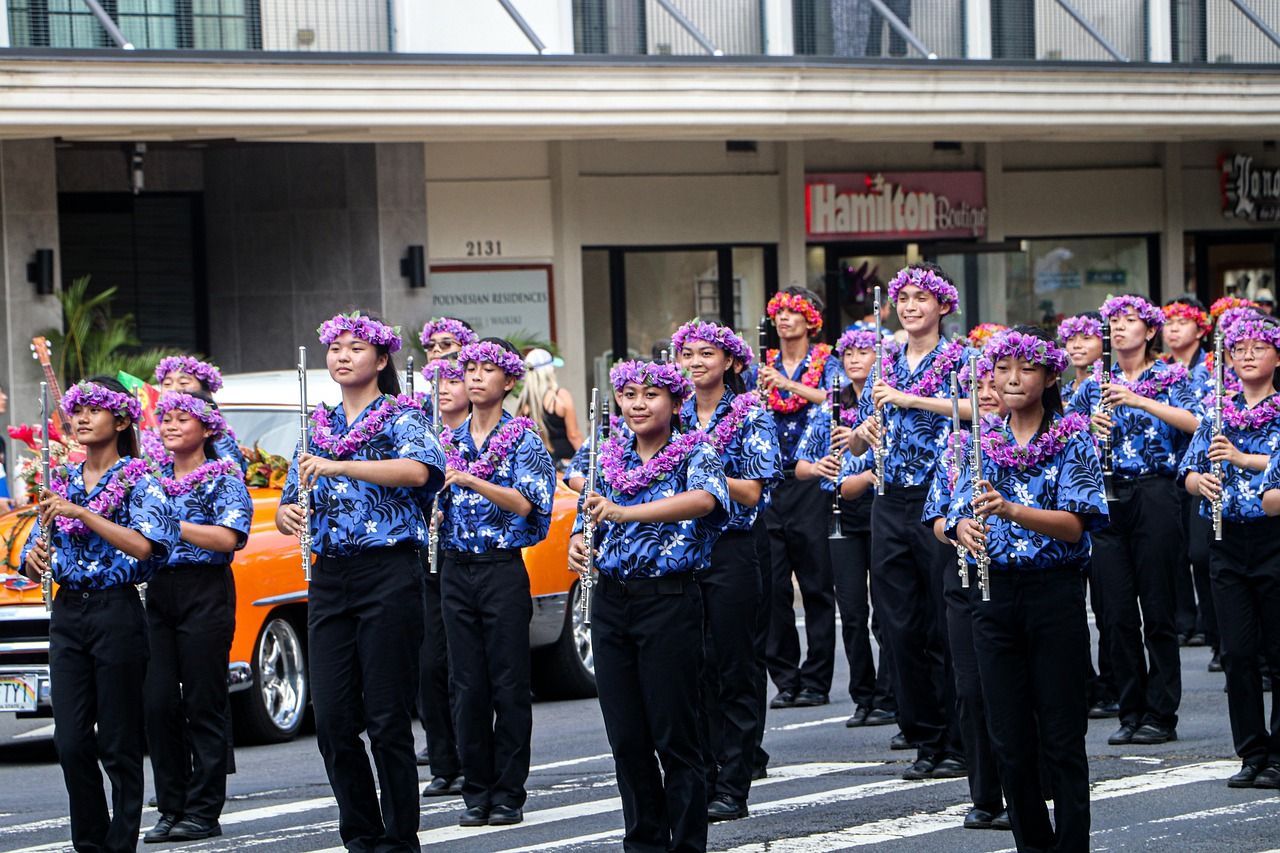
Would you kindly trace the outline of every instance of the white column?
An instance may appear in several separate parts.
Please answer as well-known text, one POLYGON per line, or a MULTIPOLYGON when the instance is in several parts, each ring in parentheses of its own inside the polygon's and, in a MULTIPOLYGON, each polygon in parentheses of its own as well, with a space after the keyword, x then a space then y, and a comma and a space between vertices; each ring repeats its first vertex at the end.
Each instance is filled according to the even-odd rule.
POLYGON ((793 0, 762 0, 764 54, 787 56, 794 54, 793 9, 793 0))
MULTIPOLYGON (((988 213, 986 240, 999 243, 1007 238, 1004 204, 1003 148, 1001 143, 990 142, 983 145, 982 164, 986 186, 986 202, 988 213)), ((984 256, 986 267, 979 293, 979 316, 967 318, 969 327, 981 322, 1008 323, 1007 300, 1007 272, 1004 254, 991 254, 984 256)))
POLYGON ((779 195, 781 210, 779 242, 779 285, 782 289, 793 283, 806 284, 806 249, 804 179, 805 174, 804 141, 778 142, 778 165, 779 195))
POLYGON ((1169 142, 1162 146, 1161 159, 1163 168, 1164 202, 1163 226, 1159 238, 1160 250, 1161 280, 1158 295, 1162 302, 1168 302, 1183 294, 1186 288, 1184 240, 1184 213, 1182 171, 1183 156, 1181 143, 1169 142))
POLYGON ((992 58, 991 0, 964 0, 966 59, 988 59, 992 58))
POLYGON ((1171 62, 1173 58, 1173 25, 1171 0, 1147 0, 1148 42, 1148 60, 1152 62, 1171 62))
MULTIPOLYGON (((560 369, 560 381, 580 400, 589 400, 590 368, 586 347, 581 238, 579 225, 580 193, 578 146, 573 140, 549 143, 553 240, 553 285, 557 342, 566 366, 560 369)), ((609 317, 597 317, 592 322, 609 324, 609 317)))

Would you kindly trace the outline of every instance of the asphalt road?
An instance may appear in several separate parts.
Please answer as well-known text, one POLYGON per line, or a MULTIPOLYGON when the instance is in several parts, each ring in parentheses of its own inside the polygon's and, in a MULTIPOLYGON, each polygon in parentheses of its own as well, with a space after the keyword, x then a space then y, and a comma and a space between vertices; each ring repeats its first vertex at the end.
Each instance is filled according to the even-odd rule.
MULTIPOLYGON (((835 695, 831 706, 771 712, 766 747, 772 755, 769 778, 753 787, 749 819, 710 827, 712 850, 818 852, 875 844, 890 851, 994 851, 1014 848, 1011 834, 958 828, 967 804, 964 780, 906 783, 899 778, 913 753, 888 750, 892 727, 845 729, 843 721, 853 709, 846 695, 835 695)), ((1094 850, 1149 850, 1280 851, 1280 796, 1275 792, 1228 790, 1223 782, 1239 765, 1232 757, 1222 676, 1207 673, 1208 649, 1183 649, 1184 693, 1178 742, 1160 746, 1115 748, 1105 745, 1114 721, 1094 721, 1089 732, 1094 850)), ((533 762, 525 824, 513 827, 458 828, 459 801, 423 800, 421 842, 438 850, 503 851, 618 849, 621 835, 621 812, 599 711, 594 701, 536 703, 534 710, 533 762)), ((290 744, 237 750, 238 773, 228 779, 231 797, 221 821, 227 834, 213 842, 182 844, 184 850, 262 849, 272 851, 310 851, 337 847, 336 812, 313 737, 307 735, 290 744)), ((49 738, 49 720, 17 721, 0 714, 0 850, 69 850, 65 792, 49 738)), ((143 828, 155 822, 155 811, 145 811, 143 828)), ((835 677, 840 685, 846 676, 842 666, 835 677)))

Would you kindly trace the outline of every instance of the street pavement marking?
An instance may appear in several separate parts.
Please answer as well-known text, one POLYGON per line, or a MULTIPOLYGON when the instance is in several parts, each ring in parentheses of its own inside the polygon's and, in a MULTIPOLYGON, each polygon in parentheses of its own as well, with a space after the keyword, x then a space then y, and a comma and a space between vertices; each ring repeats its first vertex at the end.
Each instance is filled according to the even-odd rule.
POLYGON ((815 720, 788 724, 766 728, 766 732, 781 732, 790 731, 833 724, 836 723, 842 723, 847 719, 847 715, 840 715, 842 716, 831 717, 815 720))
POLYGON ((53 735, 55 727, 53 723, 44 726, 12 736, 13 740, 48 737, 53 735))
POLYGON ((540 765, 533 766, 529 768, 530 773, 562 768, 607 759, 612 759, 612 753, 604 753, 595 755, 572 759, 563 760, 540 765))

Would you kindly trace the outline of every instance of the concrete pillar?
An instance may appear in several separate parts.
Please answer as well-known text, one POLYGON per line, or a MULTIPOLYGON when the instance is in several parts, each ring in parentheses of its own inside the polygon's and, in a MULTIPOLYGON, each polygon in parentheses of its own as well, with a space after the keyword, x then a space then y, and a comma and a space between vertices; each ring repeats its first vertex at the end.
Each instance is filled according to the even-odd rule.
POLYGON ((406 351, 412 351, 412 343, 431 312, 429 277, 427 287, 411 288, 408 279, 401 274, 400 264, 411 245, 427 246, 426 190, 424 145, 420 143, 379 143, 375 150, 377 231, 382 299, 381 314, 393 325, 402 325, 406 351))
POLYGON ((794 53, 793 0, 762 0, 763 18, 764 53, 768 55, 790 56, 794 53))
MULTIPOLYGON (((987 242, 1000 242, 1007 238, 1007 224, 1003 207, 1004 195, 1003 149, 1001 143, 985 143, 983 147, 982 164, 986 185, 986 202, 988 210, 987 242)), ((1008 319, 1007 300, 1007 272, 1004 254, 993 253, 985 256, 985 280, 980 283, 978 316, 966 318, 969 328, 981 322, 1007 323, 1008 319)))
POLYGON ((1161 277, 1156 294, 1162 302, 1167 302, 1183 294, 1186 289, 1186 279, 1184 241, 1184 213, 1182 171, 1182 144, 1175 142, 1164 143, 1161 151, 1164 191, 1164 215, 1159 240, 1159 252, 1161 277))
POLYGON ((965 59, 990 59, 992 55, 991 0, 964 0, 965 44, 965 59))
POLYGON ((1147 24, 1148 62, 1173 62, 1173 24, 1171 0, 1147 0, 1147 24))
POLYGON ((782 211, 779 239, 779 285, 782 289, 793 283, 806 285, 805 173, 804 141, 778 143, 778 162, 779 197, 782 211))
MULTIPOLYGON (((591 367, 586 349, 585 331, 587 320, 584 309, 584 288, 582 268, 582 246, 579 226, 580 192, 578 143, 570 141, 550 143, 549 154, 553 240, 553 292, 556 341, 566 365, 558 371, 560 380, 581 402, 578 407, 580 422, 585 423, 591 379, 591 367)), ((609 317, 595 317, 592 322, 609 324, 609 317)))

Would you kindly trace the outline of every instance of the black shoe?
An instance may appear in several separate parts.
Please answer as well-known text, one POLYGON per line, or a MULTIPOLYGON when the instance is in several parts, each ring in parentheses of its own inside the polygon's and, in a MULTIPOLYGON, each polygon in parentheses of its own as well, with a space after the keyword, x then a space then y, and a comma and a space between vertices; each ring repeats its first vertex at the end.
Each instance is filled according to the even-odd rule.
POLYGON ((1224 671, 1221 661, 1220 652, 1215 650, 1207 667, 1207 671, 1215 673, 1224 671))
POLYGON ((1182 633, 1178 633, 1177 636, 1178 645, 1181 647, 1187 646, 1189 641, 1189 635, 1182 633))
POLYGON ((463 790, 465 779, 462 775, 459 775, 450 783, 448 791, 450 795, 461 795, 463 790))
POLYGON ((174 815, 162 815, 155 825, 143 835, 143 839, 144 843, 156 843, 165 842, 169 840, 171 830, 178 821, 180 816, 174 815))
POLYGON ((222 835, 222 828, 217 821, 204 821, 192 818, 183 818, 174 825, 168 835, 167 841, 202 840, 222 835))
POLYGON ((993 814, 980 808, 974 807, 968 812, 963 821, 963 829, 992 829, 993 814))
POLYGON ((1102 700, 1095 703, 1088 711, 1088 717, 1091 719, 1102 719, 1119 717, 1119 705, 1117 701, 1113 700, 1102 700))
POLYGON ((519 808, 503 805, 495 805, 490 811, 488 819, 488 825, 493 826, 498 826, 519 824, 523 822, 523 810, 519 808))
POLYGON ((1130 742, 1136 745, 1156 745, 1177 740, 1176 728, 1172 726, 1164 726, 1152 723, 1142 725, 1133 733, 1130 742))
POLYGON ((751 776, 752 781, 758 781, 768 777, 767 766, 760 766, 753 769, 751 776))
POLYGON ((966 762, 962 759, 954 757, 948 757, 936 763, 934 769, 930 774, 930 778, 937 779, 964 778, 968 775, 966 762))
POLYGON ((436 776, 422 789, 422 797, 437 797, 448 796, 460 793, 461 788, 460 781, 461 777, 450 777, 436 776), (458 785, 457 790, 454 789, 455 783, 458 785))
POLYGON ((1122 724, 1108 739, 1107 743, 1112 746, 1127 745, 1131 743, 1134 735, 1138 728, 1135 724, 1122 724))
POLYGON ((907 750, 915 748, 906 738, 906 736, 900 731, 890 740, 890 750, 907 750))
POLYGON ((1189 647, 1202 647, 1206 645, 1206 638, 1204 634, 1198 632, 1192 634, 1187 640, 1186 645, 1189 647))
POLYGON ((769 707, 772 709, 782 709, 795 707, 796 703, 796 693, 791 690, 780 690, 771 701, 769 707))
POLYGON ((416 754, 416 762, 417 766, 428 766, 430 762, 429 757, 428 749, 424 747, 424 748, 416 754))
POLYGON ((1006 831, 1012 831, 1012 826, 1007 809, 1002 811, 993 818, 992 823, 992 829, 1006 831))
POLYGON ((490 810, 488 807, 477 806, 465 810, 460 817, 458 822, 460 827, 474 827, 485 826, 489 824, 490 810))
POLYGON ((717 796, 708 803, 707 810, 707 819, 711 822, 715 822, 742 819, 748 815, 747 805, 736 803, 732 797, 723 794, 717 796))
POLYGON ((799 707, 813 707, 827 705, 829 702, 829 695, 810 688, 802 688, 795 697, 794 702, 794 706, 799 707))
POLYGON ((882 709, 874 709, 869 712, 865 722, 865 726, 876 726, 894 724, 897 720, 897 715, 895 712, 882 709))
POLYGON ((1259 772, 1255 778, 1252 787, 1260 789, 1280 789, 1280 765, 1272 764, 1259 772))
POLYGON ((861 727, 866 725, 870 710, 864 707, 859 706, 855 710, 854 714, 845 721, 845 726, 849 728, 861 727))
POLYGON ((902 779, 909 781, 919 781, 931 778, 935 767, 935 762, 930 758, 920 758, 909 768, 903 774, 902 779))
POLYGON ((1239 771, 1228 779, 1227 784, 1228 788, 1250 788, 1254 787, 1255 780, 1263 768, 1245 762, 1239 771))

